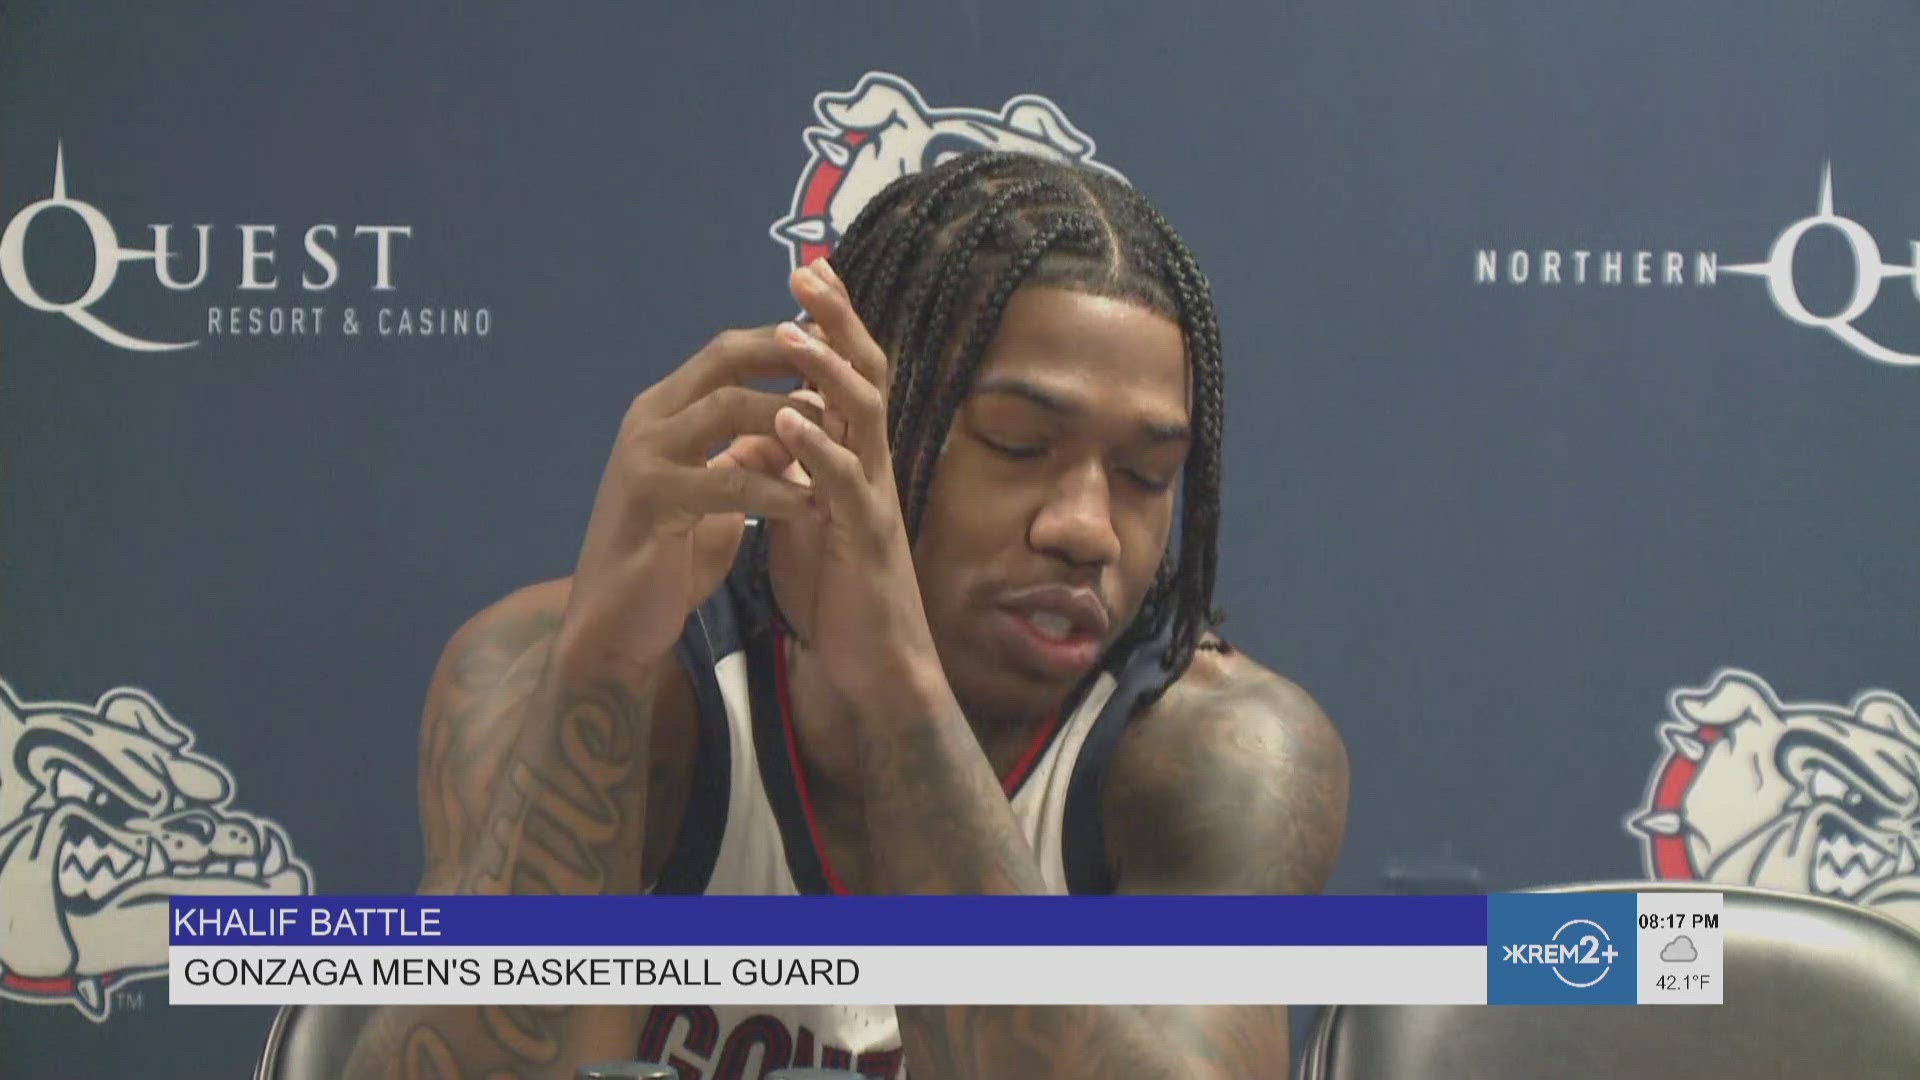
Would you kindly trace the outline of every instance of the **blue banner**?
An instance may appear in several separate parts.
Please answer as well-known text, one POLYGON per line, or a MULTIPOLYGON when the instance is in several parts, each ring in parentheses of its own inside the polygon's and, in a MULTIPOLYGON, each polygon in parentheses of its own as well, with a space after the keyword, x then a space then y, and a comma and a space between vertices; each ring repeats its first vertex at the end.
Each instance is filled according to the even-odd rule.
POLYGON ((1486 946, 1489 902, 1485 896, 1117 897, 666 897, 444 896, 176 897, 171 900, 170 941, 172 945, 434 945, 461 946, 669 945, 1168 946, 1486 946))

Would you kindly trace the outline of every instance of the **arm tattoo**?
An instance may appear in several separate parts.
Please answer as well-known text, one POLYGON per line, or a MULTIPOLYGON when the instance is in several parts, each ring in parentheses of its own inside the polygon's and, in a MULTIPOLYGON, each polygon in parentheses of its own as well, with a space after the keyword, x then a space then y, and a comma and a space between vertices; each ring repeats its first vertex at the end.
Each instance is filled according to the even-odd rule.
POLYGON ((431 691, 421 740, 420 765, 421 808, 429 860, 434 866, 457 867, 467 864, 491 795, 503 776, 518 722, 537 686, 549 644, 559 625, 558 616, 539 612, 514 621, 451 653, 444 664, 445 675, 431 691))
MULTIPOLYGON (((563 672, 548 656, 560 620, 545 612, 489 627, 472 642, 455 642, 432 693, 422 734, 420 785, 429 857, 423 891, 475 894, 591 894, 641 891, 640 855, 651 722, 645 686, 591 672, 563 672)), ((577 1061, 589 1055, 619 1056, 631 1045, 632 1009, 494 1006, 380 1009, 368 1022, 347 1075, 392 1080, 568 1078, 577 1061)))
POLYGON ((532 746, 519 750, 508 765, 503 794, 487 823, 479 865, 467 879, 465 892, 485 894, 589 894, 605 892, 617 877, 626 877, 624 891, 638 891, 637 828, 644 806, 643 770, 636 768, 636 728, 645 726, 644 708, 636 693, 616 680, 602 679, 565 689, 555 726, 536 725, 528 732, 532 746))
MULTIPOLYGON (((1120 892, 1277 893, 1319 891, 1339 850, 1347 800, 1347 765, 1343 746, 1312 702, 1282 680, 1236 679, 1203 691, 1170 694, 1128 732, 1134 747, 1116 757, 1104 809, 1120 892)), ((1251 1078, 1284 1075, 1288 1065, 1286 1009, 1262 1007, 1203 1008, 1146 1006, 906 1006, 896 1009, 915 1080, 968 1080, 975 1077, 1251 1078)), ((935 707, 908 721, 875 717, 861 727, 861 775, 876 891, 892 893, 1040 893, 1048 890, 1002 790, 964 719, 935 707)))
MULTIPOLYGON (((907 713, 862 724, 859 758, 874 891, 888 894, 1041 894, 1049 891, 1026 837, 1014 818, 1006 794, 964 717, 950 703, 903 722, 907 713)), ((1197 1074, 1177 1064, 1150 1009, 1100 1007, 906 1006, 895 1009, 914 1080, 970 1080, 974 1078, 1127 1076, 1151 1080, 1191 1080, 1197 1074)))
POLYGON ((964 720, 907 724, 863 735, 860 757, 869 846, 878 891, 890 894, 1033 894, 1046 892, 1033 852, 1013 817, 1006 795, 964 720))

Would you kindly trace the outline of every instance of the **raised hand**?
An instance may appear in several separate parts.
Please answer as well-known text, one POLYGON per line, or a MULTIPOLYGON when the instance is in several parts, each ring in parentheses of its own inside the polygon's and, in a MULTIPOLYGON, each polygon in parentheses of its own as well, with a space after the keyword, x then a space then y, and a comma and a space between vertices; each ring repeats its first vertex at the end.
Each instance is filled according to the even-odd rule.
POLYGON ((814 517, 814 494, 792 469, 793 457, 773 434, 775 415, 784 409, 818 420, 822 412, 806 395, 785 396, 751 388, 750 381, 811 370, 810 351, 767 328, 725 331, 671 374, 638 396, 626 413, 600 485, 575 572, 566 621, 574 642, 593 641, 609 653, 647 665, 670 651, 687 616, 724 577, 735 555, 748 514, 780 522, 814 517))
POLYGON ((823 259, 793 272, 789 287, 813 321, 813 334, 791 323, 775 328, 776 339, 800 352, 796 359, 825 410, 806 410, 800 401, 775 411, 773 429, 784 452, 800 465, 810 479, 816 517, 790 519, 777 526, 793 533, 794 558, 810 567, 800 578, 810 586, 789 601, 795 608, 787 613, 836 690, 857 698, 879 682, 903 676, 903 664, 938 664, 913 567, 911 548, 900 507, 886 428, 887 358, 857 315, 845 288, 823 259))

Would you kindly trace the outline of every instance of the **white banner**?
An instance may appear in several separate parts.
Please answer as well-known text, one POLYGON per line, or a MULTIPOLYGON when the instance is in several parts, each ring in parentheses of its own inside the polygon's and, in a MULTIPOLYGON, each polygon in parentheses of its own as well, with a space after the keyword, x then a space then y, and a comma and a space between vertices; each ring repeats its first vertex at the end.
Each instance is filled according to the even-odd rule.
POLYGON ((169 1000, 175 1005, 390 1004, 1030 1004, 1484 1004, 1487 1000, 1487 949, 1482 946, 1076 947, 693 947, 663 951, 620 947, 175 946, 170 949, 169 1000))

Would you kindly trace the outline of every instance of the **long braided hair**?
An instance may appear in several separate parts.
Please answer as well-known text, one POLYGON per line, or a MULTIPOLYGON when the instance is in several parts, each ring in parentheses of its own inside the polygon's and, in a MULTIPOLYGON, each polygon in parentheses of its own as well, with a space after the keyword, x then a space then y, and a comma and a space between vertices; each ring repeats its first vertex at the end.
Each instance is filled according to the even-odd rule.
MULTIPOLYGON (((1184 467, 1177 551, 1169 550, 1135 618, 1114 644, 1115 653, 1171 631, 1163 663, 1171 672, 1182 672, 1219 616, 1212 608, 1220 504, 1224 366, 1209 286, 1190 252, 1162 215, 1131 186, 1103 172, 1019 152, 967 153, 892 182, 869 202, 840 238, 828 260, 851 294, 855 310, 890 359, 888 434, 908 536, 917 538, 941 447, 1014 291, 1026 285, 1063 287, 1143 306, 1177 321, 1182 330, 1190 378, 1190 423, 1195 436, 1184 467)), ((766 571, 766 529, 753 532, 754 584, 772 599, 766 571)))

